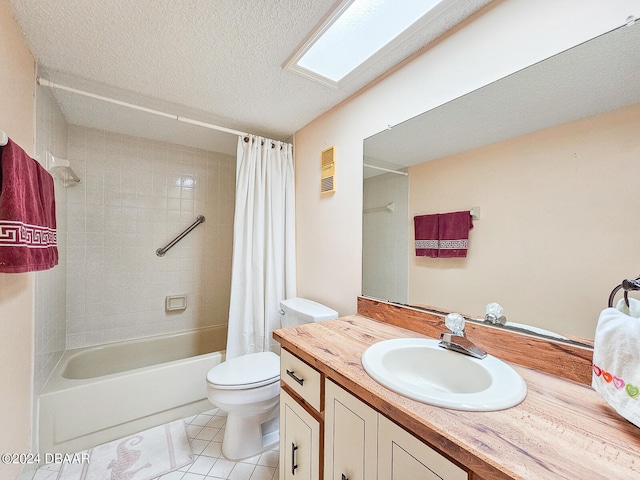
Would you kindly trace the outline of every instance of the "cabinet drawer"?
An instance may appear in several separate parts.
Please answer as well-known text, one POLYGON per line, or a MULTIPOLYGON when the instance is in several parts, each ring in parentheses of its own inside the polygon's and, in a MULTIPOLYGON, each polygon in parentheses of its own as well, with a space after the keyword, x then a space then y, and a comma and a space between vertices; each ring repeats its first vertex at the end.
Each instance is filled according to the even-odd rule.
POLYGON ((281 379, 317 411, 320 412, 321 373, 284 349, 281 352, 281 379))

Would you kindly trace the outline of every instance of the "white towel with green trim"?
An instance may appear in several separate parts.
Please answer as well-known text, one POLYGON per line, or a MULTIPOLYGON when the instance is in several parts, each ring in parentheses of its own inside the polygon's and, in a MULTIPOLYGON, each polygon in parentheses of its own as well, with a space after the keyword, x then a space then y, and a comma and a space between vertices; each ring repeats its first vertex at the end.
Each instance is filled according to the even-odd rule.
MULTIPOLYGON (((616 308, 607 308, 601 312, 595 334, 594 347, 592 385, 602 398, 622 416, 640 428, 640 319, 623 312, 616 308)), ((632 303, 629 298, 632 315, 638 306, 632 303)), ((623 300, 621 307, 626 306, 623 300)))

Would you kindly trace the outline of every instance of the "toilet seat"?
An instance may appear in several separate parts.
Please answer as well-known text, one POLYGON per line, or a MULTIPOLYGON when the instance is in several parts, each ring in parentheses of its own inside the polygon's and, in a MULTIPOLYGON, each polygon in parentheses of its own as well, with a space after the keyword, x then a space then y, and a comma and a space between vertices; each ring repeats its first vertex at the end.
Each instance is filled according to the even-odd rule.
POLYGON ((274 383, 279 381, 280 375, 280 360, 279 356, 272 352, 261 352, 245 355, 228 360, 216 366, 209 371, 206 378, 208 384, 215 388, 222 390, 241 390, 255 388, 274 383))

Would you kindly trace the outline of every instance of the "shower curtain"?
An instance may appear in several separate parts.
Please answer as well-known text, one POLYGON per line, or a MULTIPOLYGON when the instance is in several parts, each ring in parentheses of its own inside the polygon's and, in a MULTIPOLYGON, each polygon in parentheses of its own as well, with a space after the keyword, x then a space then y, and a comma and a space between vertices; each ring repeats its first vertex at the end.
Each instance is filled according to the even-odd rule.
POLYGON ((291 144, 284 143, 252 135, 238 138, 236 174, 236 190, 231 289, 227 343, 227 359, 250 353, 278 350, 272 338, 272 331, 280 327, 279 301, 296 296, 295 248, 295 210, 293 149, 291 144))

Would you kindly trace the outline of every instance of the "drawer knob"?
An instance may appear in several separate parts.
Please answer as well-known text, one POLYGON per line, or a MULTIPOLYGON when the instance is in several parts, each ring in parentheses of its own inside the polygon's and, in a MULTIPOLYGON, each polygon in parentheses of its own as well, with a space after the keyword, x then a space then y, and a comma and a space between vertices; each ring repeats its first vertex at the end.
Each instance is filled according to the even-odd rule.
POLYGON ((289 376, 295 380, 299 385, 303 386, 304 380, 304 379, 299 377, 295 375, 294 371, 290 370, 287 369, 286 372, 289 376))
POLYGON ((348 478, 343 472, 341 475, 341 480, 348 480, 348 478))

